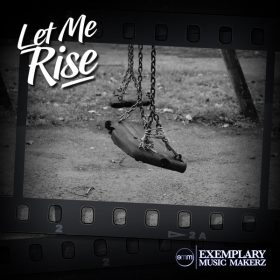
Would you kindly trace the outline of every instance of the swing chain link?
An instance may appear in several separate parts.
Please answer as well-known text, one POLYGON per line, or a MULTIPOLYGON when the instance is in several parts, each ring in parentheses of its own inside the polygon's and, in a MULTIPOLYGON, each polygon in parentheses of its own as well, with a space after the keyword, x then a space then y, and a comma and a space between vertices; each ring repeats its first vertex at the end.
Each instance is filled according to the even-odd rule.
POLYGON ((143 106, 143 99, 142 85, 142 81, 143 61, 143 45, 138 45, 139 52, 138 53, 139 64, 138 67, 138 81, 137 94, 138 92, 137 102, 140 110, 141 118, 143 122, 144 127, 145 126, 147 121, 146 122, 146 118, 143 106))
POLYGON ((158 114, 156 113, 155 100, 155 96, 156 88, 155 90, 156 84, 156 51, 155 46, 152 46, 151 59, 151 84, 150 95, 151 101, 150 110, 151 112, 149 118, 149 125, 150 129, 153 121, 153 118, 156 122, 156 127, 161 127, 158 114))
POLYGON ((149 150, 151 150, 154 146, 152 139, 151 141, 152 133, 152 124, 154 119, 155 119, 157 124, 159 123, 159 119, 158 114, 155 118, 156 113, 155 109, 155 86, 156 80, 155 75, 156 53, 155 48, 156 47, 152 46, 151 59, 151 77, 150 79, 151 83, 150 94, 149 92, 150 105, 149 107, 150 113, 148 117, 148 121, 147 121, 145 126, 144 127, 145 131, 144 135, 141 139, 139 146, 140 149, 149 150))
POLYGON ((117 96, 119 101, 122 102, 128 86, 132 78, 133 79, 135 84, 136 79, 134 75, 134 48, 132 44, 129 44, 128 47, 128 67, 124 77, 122 81, 121 85, 117 90, 118 93, 115 92, 114 95, 117 96))
MULTIPOLYGON (((143 51, 143 45, 138 45, 139 52, 138 55, 139 62, 138 69, 138 80, 136 80, 136 79, 132 69, 132 71, 130 80, 133 79, 137 92, 138 97, 137 98, 137 102, 131 107, 123 113, 120 118, 120 122, 128 118, 133 111, 138 107, 139 107, 144 127, 146 124, 146 117, 144 111, 144 109, 142 103, 142 98, 143 94, 142 89, 142 79, 143 63, 142 65, 143 58, 143 54, 142 49, 143 51)), ((133 65, 132 68, 133 70, 133 65)))
POLYGON ((154 147, 153 142, 150 138, 152 137, 160 139, 163 141, 167 149, 173 153, 175 159, 180 161, 182 160, 182 156, 175 151, 171 146, 169 142, 164 133, 163 128, 160 122, 159 116, 156 111, 155 103, 156 81, 156 51, 155 46, 152 46, 151 59, 151 87, 149 96, 150 98, 150 114, 148 118, 148 121, 145 128, 145 133, 141 140, 139 147, 139 148, 147 150, 151 150, 154 147), (154 119, 156 123, 156 128, 155 135, 152 135, 152 125, 154 119))

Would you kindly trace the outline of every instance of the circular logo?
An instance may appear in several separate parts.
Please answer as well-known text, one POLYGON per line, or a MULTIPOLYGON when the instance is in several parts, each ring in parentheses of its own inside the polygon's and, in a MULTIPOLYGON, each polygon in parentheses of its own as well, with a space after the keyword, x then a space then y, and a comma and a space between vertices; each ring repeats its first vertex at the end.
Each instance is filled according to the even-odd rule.
POLYGON ((178 264, 183 267, 187 267, 191 265, 194 261, 194 255, 192 251, 190 249, 186 248, 182 248, 178 250, 175 257, 178 264))

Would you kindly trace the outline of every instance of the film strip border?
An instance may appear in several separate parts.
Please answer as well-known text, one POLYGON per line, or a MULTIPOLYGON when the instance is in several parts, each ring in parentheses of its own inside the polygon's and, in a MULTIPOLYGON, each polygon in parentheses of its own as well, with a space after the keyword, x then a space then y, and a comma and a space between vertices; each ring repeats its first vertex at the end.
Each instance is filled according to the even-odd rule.
MULTIPOLYGON (((97 32, 90 38, 84 37, 84 42, 90 42, 151 45, 175 46, 188 47, 245 49, 252 50, 269 50, 280 51, 280 40, 278 34, 279 18, 211 15, 205 15, 181 13, 176 13, 137 11, 124 11, 114 12, 110 11, 106 12, 87 10, 84 14, 88 20, 94 20, 97 24, 97 32)), ((53 16, 36 18, 32 19, 32 14, 29 20, 32 22, 31 33, 48 25, 50 21, 54 22, 56 26, 63 26, 70 15, 61 13, 53 16)), ((18 38, 20 30, 12 30, 5 36, 18 38)), ((77 20, 82 14, 75 11, 71 11, 70 16, 77 20)), ((77 36, 70 37, 65 34, 64 41, 77 41, 77 36)), ((58 37, 59 30, 52 30, 52 40, 58 37)))
POLYGON ((1 254, 0 262, 1 272, 12 273, 37 273, 44 272, 78 270, 127 266, 146 265, 160 263, 175 263, 175 257, 176 251, 184 244, 173 244, 168 240, 154 240, 130 238, 80 237, 59 236, 37 238, 36 237, 5 240, 0 242, 0 250, 1 254))
MULTIPOLYGON (((106 43, 116 43, 127 44, 131 43, 138 44, 190 47, 215 48, 249 49, 254 50, 280 50, 280 41, 277 35, 275 36, 279 22, 277 19, 263 18, 228 16, 184 14, 179 13, 173 14, 169 13, 135 12, 103 13, 93 12, 87 11, 86 15, 88 19, 94 19, 97 23, 97 31, 91 39, 85 38, 85 41, 90 41, 106 43)), ((77 19, 81 15, 73 13, 71 16, 77 19)), ((72 37, 65 37, 66 40, 73 40, 72 37)), ((61 18, 60 22, 64 22, 65 18, 61 18)))
POLYGON ((6 233, 11 232, 55 234, 60 234, 90 236, 104 236, 172 239, 216 242, 220 241, 229 242, 262 242, 266 240, 276 240, 280 230, 280 211, 262 211, 258 209, 227 208, 217 207, 185 206, 149 204, 135 204, 125 203, 57 200, 29 199, 18 200, 7 198, 2 199, 0 209, 1 231, 6 233))
MULTIPOLYGON (((207 250, 240 250, 261 249, 266 251, 266 267, 261 267, 261 271, 269 271, 277 267, 277 256, 278 252, 275 246, 270 242, 254 244, 229 243, 221 242, 217 243, 213 242, 201 242, 159 239, 117 238, 68 236, 26 235, 18 235, 10 236, 5 240, 0 240, 0 268, 2 274, 21 274, 74 271, 103 269, 125 266, 127 268, 133 266, 143 267, 151 265, 160 265, 165 267, 178 269, 180 268, 176 261, 176 253, 184 247, 196 252, 200 249, 207 250)), ((193 271, 198 268, 194 266, 187 269, 187 272, 193 271)), ((249 268, 241 267, 234 270, 245 270, 249 268)), ((220 271, 222 267, 213 269, 220 271)), ((206 268, 199 268, 203 271, 206 268)))

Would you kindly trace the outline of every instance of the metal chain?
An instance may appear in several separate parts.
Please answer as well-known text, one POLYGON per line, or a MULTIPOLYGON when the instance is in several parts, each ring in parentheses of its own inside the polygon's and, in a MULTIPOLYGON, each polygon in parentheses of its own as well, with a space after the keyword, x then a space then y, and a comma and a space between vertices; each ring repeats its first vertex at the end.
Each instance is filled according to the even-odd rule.
POLYGON ((128 47, 128 67, 123 79, 120 86, 117 90, 118 93, 115 92, 115 96, 118 96, 118 99, 120 102, 123 101, 123 97, 125 94, 128 86, 131 80, 131 79, 136 80, 134 73, 134 48, 132 44, 129 44, 128 47))
POLYGON ((146 125, 146 118, 143 105, 143 100, 142 83, 142 79, 143 63, 142 65, 143 59, 143 45, 138 45, 138 51, 139 49, 138 55, 138 59, 139 63, 138 68, 138 80, 137 95, 138 93, 137 101, 139 105, 140 113, 144 128, 146 125))
POLYGON ((153 118, 156 122, 156 127, 161 126, 159 121, 159 117, 157 113, 156 114, 155 99, 155 94, 156 88, 155 90, 156 82, 156 53, 155 46, 152 46, 151 57, 151 80, 150 99, 151 99, 150 112, 149 121, 148 119, 149 124, 148 125, 150 129, 153 121, 153 118))
MULTIPOLYGON (((155 81, 156 83, 155 77, 155 73, 156 67, 155 69, 156 57, 156 53, 155 48, 156 47, 152 46, 151 59, 151 87, 149 95, 150 101, 150 108, 149 106, 150 113, 148 117, 148 119, 145 126, 144 125, 145 133, 144 135, 141 139, 139 146, 140 149, 149 150, 154 147, 153 141, 151 139, 152 125, 155 115, 155 81)), ((159 121, 158 117, 156 121, 159 121)))
POLYGON ((141 138, 141 142, 140 143, 139 148, 147 150, 151 150, 154 147, 151 137, 161 139, 164 143, 167 149, 173 153, 175 159, 180 160, 182 159, 182 156, 175 151, 171 146, 169 143, 168 139, 166 137, 159 119, 159 116, 156 111, 155 102, 156 80, 156 53, 155 46, 152 46, 151 57, 151 78, 150 101, 150 113, 148 117, 148 122, 146 123, 145 132, 144 136, 141 138), (154 119, 156 123, 156 131, 154 135, 152 133, 152 125, 154 119))
POLYGON ((139 107, 145 131, 145 135, 141 138, 139 146, 140 149, 149 150, 153 150, 154 144, 151 138, 157 138, 162 140, 169 151, 173 152, 174 158, 181 161, 182 156, 175 151, 171 146, 167 138, 166 137, 159 119, 159 115, 157 114, 155 105, 156 77, 156 53, 155 46, 152 46, 151 59, 151 87, 149 96, 150 100, 150 108, 149 106, 150 113, 147 120, 145 115, 144 110, 142 103, 143 92, 142 91, 142 75, 143 65, 142 67, 143 54, 142 52, 143 46, 141 45, 138 46, 139 51, 138 56, 139 61, 138 70, 138 79, 135 78, 133 67, 133 58, 134 60, 133 52, 134 50, 133 45, 129 45, 128 50, 128 68, 121 86, 119 90, 122 94, 118 97, 121 101, 130 81, 132 79, 137 90, 138 96, 137 101, 132 107, 125 111, 123 115, 120 118, 120 122, 128 118, 133 111, 138 107, 139 107), (155 134, 152 133, 152 124, 155 119, 156 127, 155 134))
POLYGON ((144 128, 146 124, 146 118, 144 110, 142 103, 142 98, 143 94, 142 89, 142 73, 143 67, 142 63, 143 59, 143 54, 142 49, 143 51, 143 45, 139 45, 138 47, 139 51, 138 56, 139 61, 138 70, 138 79, 136 79, 134 73, 133 74, 132 78, 134 82, 134 84, 137 90, 137 101, 134 105, 124 112, 124 114, 120 116, 120 121, 122 121, 128 118, 131 113, 138 107, 139 107, 141 116, 143 122, 144 128))

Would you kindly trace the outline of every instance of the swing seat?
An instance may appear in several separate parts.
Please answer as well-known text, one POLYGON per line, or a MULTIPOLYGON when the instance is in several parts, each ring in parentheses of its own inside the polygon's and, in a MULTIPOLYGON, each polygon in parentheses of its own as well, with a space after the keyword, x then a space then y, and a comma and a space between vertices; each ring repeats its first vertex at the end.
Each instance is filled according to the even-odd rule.
MULTIPOLYGON (((129 98, 123 97, 125 98, 121 101, 119 101, 117 96, 114 95, 111 99, 109 103, 112 108, 129 108, 131 107, 137 102, 137 98, 133 99, 134 98, 129 98)), ((150 105, 150 101, 146 96, 145 98, 143 94, 142 106, 148 106, 150 105)), ((130 96, 133 95, 129 93, 126 95, 130 96)))
POLYGON ((167 150, 162 140, 153 138, 154 146, 153 151, 147 151, 139 148, 140 139, 144 136, 144 129, 141 124, 127 121, 117 122, 106 121, 105 126, 108 130, 114 143, 127 154, 132 157, 137 161, 139 161, 156 166, 175 171, 183 173, 186 169, 186 163, 182 161, 175 159, 173 153, 167 150))

